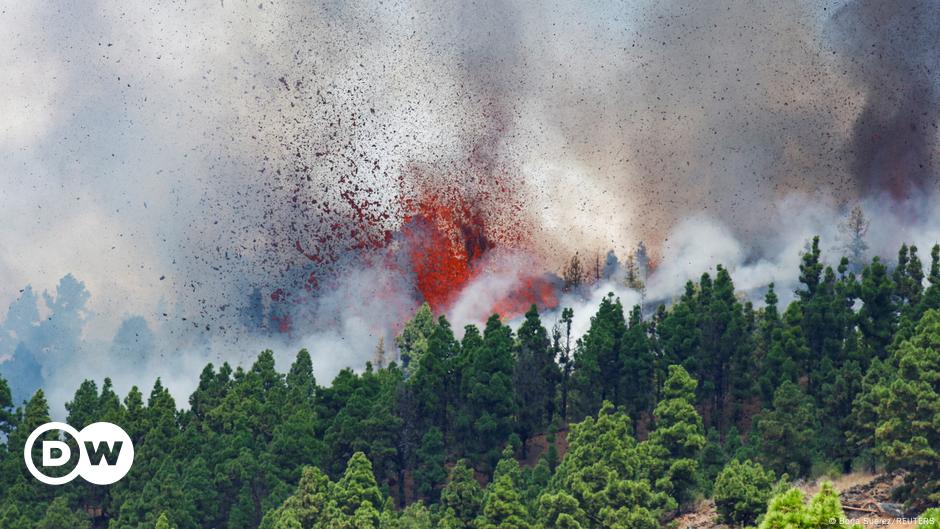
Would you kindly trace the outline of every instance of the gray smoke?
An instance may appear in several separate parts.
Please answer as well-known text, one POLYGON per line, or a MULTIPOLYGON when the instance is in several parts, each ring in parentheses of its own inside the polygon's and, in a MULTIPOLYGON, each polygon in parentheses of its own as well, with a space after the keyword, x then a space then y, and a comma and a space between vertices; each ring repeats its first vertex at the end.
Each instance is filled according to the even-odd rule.
MULTIPOLYGON (((100 0, 62 5, 21 2, 0 12, 0 58, 7 69, 0 81, 0 274, 0 307, 14 302, 26 284, 53 297, 35 297, 36 357, 47 380, 67 380, 71 392, 78 376, 100 376, 116 357, 151 349, 150 359, 116 371, 122 385, 162 376, 188 381, 203 361, 245 361, 272 342, 285 360, 297 346, 310 345, 326 379, 341 365, 361 365, 415 300, 410 278, 390 275, 386 254, 362 251, 389 237, 394 249, 406 202, 419 188, 445 186, 501 206, 522 204, 530 243, 509 253, 520 266, 556 269, 575 252, 625 255, 642 239, 660 267, 646 294, 668 299, 673 288, 721 261, 733 269, 742 289, 756 291, 768 281, 791 282, 799 252, 814 233, 822 234, 833 256, 838 248, 836 227, 853 203, 861 202, 873 220, 871 252, 890 255, 901 240, 916 241, 924 250, 938 227, 934 196, 937 149, 938 6, 924 0, 641 2, 518 4, 502 2, 286 2, 134 3, 100 0), (50 327, 59 280, 72 273, 91 294, 76 317, 50 327), (306 323, 273 338, 271 315, 306 323), (270 298, 280 288, 293 302, 286 308, 270 298), (349 308, 350 298, 369 300, 349 308)), ((470 320, 514 273, 504 268, 458 308, 470 320)), ((25 327, 12 322, 1 342, 0 361, 20 346, 25 327)))
POLYGON ((864 104, 854 123, 851 140, 846 151, 851 160, 851 168, 862 190, 867 193, 887 191, 895 198, 905 199, 936 190, 936 140, 940 115, 937 86, 940 75, 940 38, 936 30, 940 21, 940 5, 934 2, 919 0, 902 0, 894 2, 881 2, 873 0, 857 0, 837 9, 832 22, 832 38, 853 83, 862 93, 864 104))

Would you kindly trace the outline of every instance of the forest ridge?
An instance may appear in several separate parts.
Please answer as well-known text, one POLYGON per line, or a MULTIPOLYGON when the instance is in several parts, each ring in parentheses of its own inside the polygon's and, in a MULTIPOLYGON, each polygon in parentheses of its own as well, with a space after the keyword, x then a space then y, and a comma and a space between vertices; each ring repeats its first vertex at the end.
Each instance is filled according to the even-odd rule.
POLYGON ((17 408, 6 381, 0 379, 0 517, 1 529, 190 529, 465 528, 469 529, 658 528, 705 496, 714 499, 723 523, 762 527, 831 527, 830 519, 842 520, 838 496, 827 486, 808 504, 790 480, 864 469, 902 472, 905 482, 894 494, 915 514, 940 504, 940 246, 933 246, 926 269, 915 247, 902 246, 891 267, 876 257, 864 264, 844 258, 836 268, 824 265, 817 237, 803 254, 795 300, 781 308, 772 283, 760 309, 737 297, 729 271, 721 266, 690 283, 670 307, 662 305, 645 318, 641 306, 625 307, 611 294, 601 301, 584 336, 573 336, 571 308, 549 328, 533 306, 515 332, 494 314, 482 329, 468 325, 459 341, 447 320, 423 306, 396 339, 400 361, 387 363, 382 348, 361 374, 346 368, 327 387, 316 383, 310 354, 302 349, 286 374, 276 371, 272 352, 264 350, 250 368, 206 365, 186 408, 181 409, 158 379, 146 398, 136 386, 122 400, 109 382, 83 381, 67 405, 68 423, 77 428, 102 420, 121 425, 135 442, 136 461, 127 478, 108 488, 77 482, 55 489, 30 478, 20 456, 28 434, 49 419, 49 406, 41 390, 17 408))

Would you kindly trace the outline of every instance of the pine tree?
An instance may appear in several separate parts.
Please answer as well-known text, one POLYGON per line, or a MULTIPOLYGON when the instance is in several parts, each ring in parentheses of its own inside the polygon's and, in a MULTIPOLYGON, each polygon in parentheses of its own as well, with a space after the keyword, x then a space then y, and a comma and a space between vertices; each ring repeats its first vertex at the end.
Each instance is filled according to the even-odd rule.
POLYGON ((648 334, 648 325, 642 321, 640 305, 635 305, 631 311, 627 329, 624 333, 621 344, 621 361, 623 368, 623 379, 620 383, 623 395, 623 399, 633 419, 638 420, 641 414, 649 411, 652 406, 652 398, 654 394, 655 359, 648 334))
POLYGON ((634 254, 640 274, 641 279, 645 281, 647 275, 650 267, 650 259, 646 245, 643 241, 639 241, 635 250, 634 254))
POLYGON ((147 428, 144 405, 143 404, 143 396, 137 386, 133 386, 123 401, 125 412, 125 417, 123 427, 136 445, 142 440, 147 428))
MULTIPOLYGON (((819 236, 813 238, 810 250, 804 253, 800 279, 802 286, 796 293, 799 299, 796 305, 800 319, 799 324, 808 350, 799 363, 800 370, 809 376, 809 391, 815 391, 818 385, 823 379, 819 372, 819 365, 827 360, 837 365, 841 362, 842 345, 848 328, 854 324, 850 315, 853 300, 847 303, 842 295, 843 291, 839 279, 831 267, 824 266, 820 259, 819 236)), ((797 311, 793 310, 790 315, 797 316, 797 311)))
POLYGON ((80 430, 86 426, 100 420, 101 414, 98 409, 99 399, 97 385, 92 380, 84 380, 75 394, 73 400, 65 405, 68 412, 67 422, 74 427, 80 430))
POLYGON ((168 518, 166 513, 164 511, 159 517, 156 522, 155 529, 176 529, 170 525, 168 518))
MULTIPOLYGON (((459 395, 455 404, 455 411, 453 419, 454 439, 457 446, 457 452, 461 455, 468 455, 473 449, 473 438, 477 411, 471 408, 468 401, 471 384, 471 378, 477 378, 473 371, 473 367, 479 352, 483 347, 483 338, 478 328, 473 324, 465 326, 464 333, 460 346, 460 354, 455 366, 460 370, 459 395)), ((403 402, 407 407, 412 405, 407 399, 403 402)))
POLYGON ((562 529, 585 529, 592 526, 587 514, 581 507, 577 498, 563 491, 543 494, 539 501, 539 516, 544 522, 543 526, 562 529))
POLYGON ((444 511, 450 513, 454 528, 474 528, 476 518, 482 513, 484 493, 479 484, 474 478, 473 469, 468 466, 467 461, 462 459, 451 469, 447 483, 441 493, 441 506, 444 511))
POLYGON ((448 321, 442 315, 427 340, 425 352, 411 363, 412 376, 408 380, 408 384, 413 392, 421 422, 418 426, 421 431, 426 431, 430 427, 437 427, 446 435, 451 427, 450 415, 457 396, 454 390, 454 367, 459 351, 459 344, 455 339, 448 321))
POLYGON ((119 424, 123 422, 124 418, 124 409, 122 408, 120 398, 114 390, 112 379, 106 377, 103 382, 101 392, 98 399, 98 408, 100 415, 98 420, 119 424))
POLYGON ((290 400, 292 404, 309 407, 314 407, 317 388, 316 380, 313 373, 313 366, 311 357, 309 353, 306 349, 301 349, 297 354, 295 360, 291 366, 286 378, 287 389, 290 394, 290 400))
POLYGON ((818 405, 817 415, 826 419, 820 421, 820 429, 817 433, 820 443, 820 448, 828 459, 841 464, 843 472, 850 472, 852 461, 859 454, 858 449, 845 441, 845 433, 853 430, 852 409, 854 400, 861 390, 864 373, 859 363, 854 360, 847 361, 838 368, 827 360, 819 370, 822 382, 816 393, 818 405))
POLYGON ((303 527, 297 519, 291 512, 286 512, 275 524, 274 529, 304 529, 303 527))
POLYGON ((334 484, 317 467, 305 467, 300 481, 295 492, 285 500, 282 505, 266 514, 259 529, 277 529, 281 527, 291 527, 293 523, 305 529, 312 529, 319 520, 325 522, 328 515, 337 516, 337 512, 333 495, 334 484))
POLYGON ((545 456, 542 456, 534 467, 522 469, 522 476, 523 502, 531 514, 535 512, 539 496, 547 489, 552 474, 552 470, 545 456))
POLYGON ((523 498, 520 490, 521 480, 521 474, 518 464, 514 458, 511 449, 507 447, 503 454, 503 458, 498 464, 493 480, 487 488, 484 498, 483 513, 476 525, 481 529, 528 529, 532 528, 527 510, 523 502, 523 498))
POLYGON ((580 342, 574 358, 575 366, 573 377, 577 392, 575 406, 581 415, 585 415, 597 409, 604 400, 609 400, 616 404, 622 404, 621 383, 623 379, 623 369, 621 355, 621 345, 626 329, 622 305, 610 292, 602 301, 596 315, 591 318, 591 326, 580 342))
POLYGON ((926 310, 940 308, 940 244, 935 244, 931 250, 931 262, 927 278, 928 285, 921 299, 921 303, 918 309, 918 314, 923 314, 926 310))
POLYGON ((909 247, 903 243, 898 254, 898 261, 893 273, 892 277, 896 290, 896 305, 904 315, 911 315, 920 304, 923 293, 923 286, 924 274, 922 265, 917 253, 917 247, 913 245, 909 247))
POLYGON ((444 466, 446 453, 443 436, 440 430, 432 426, 424 436, 417 453, 419 463, 414 476, 418 491, 422 497, 436 504, 440 494, 438 486, 442 484, 447 476, 444 466))
POLYGON ((807 476, 818 451, 817 444, 819 427, 814 404, 812 398, 808 396, 795 384, 786 381, 776 390, 773 401, 773 409, 765 411, 757 417, 755 429, 763 462, 778 473, 786 472, 793 476, 807 476))
POLYGON ((928 280, 930 285, 937 285, 940 281, 940 244, 935 244, 931 249, 931 263, 929 271, 928 280))
POLYGON ((197 389, 189 396, 190 409, 197 420, 205 420, 211 410, 218 406, 230 386, 230 378, 231 368, 226 364, 217 373, 213 365, 209 363, 203 369, 199 377, 199 383, 197 389))
POLYGON ((879 424, 879 410, 881 403, 887 400, 887 388, 890 382, 896 375, 896 367, 885 361, 876 358, 872 362, 861 382, 860 390, 853 401, 851 415, 848 422, 853 426, 845 432, 845 437, 856 453, 862 454, 869 470, 874 470, 876 465, 875 442, 875 432, 879 424))
POLYGON ((571 335, 574 314, 572 308, 563 308, 561 314, 561 329, 557 324, 553 329, 553 343, 561 370, 561 392, 560 415, 563 422, 568 420, 570 385, 571 374, 574 366, 574 361, 572 343, 572 333, 571 335))
POLYGON ((0 434, 9 434, 15 426, 15 415, 13 409, 13 400, 11 391, 7 382, 4 378, 0 377, 0 434))
MULTIPOLYGON (((16 430, 10 436, 7 443, 10 451, 16 454, 21 453, 26 443, 29 433, 46 423, 51 422, 49 414, 49 406, 44 393, 40 388, 26 404, 21 418, 18 422, 16 430)), ((34 446, 34 452, 41 455, 37 446, 34 446)))
POLYGON ((902 343, 897 353, 897 374, 884 391, 879 392, 886 398, 877 409, 878 425, 875 431, 876 447, 892 469, 901 468, 908 471, 905 480, 905 492, 911 500, 923 498, 931 502, 940 501, 940 311, 932 310, 925 313, 912 339, 902 343))
POLYGON ((349 384, 349 395, 343 406, 327 427, 324 437, 329 453, 329 471, 338 476, 345 463, 357 452, 363 452, 374 464, 374 470, 380 481, 385 482, 399 472, 396 445, 402 422, 395 414, 394 401, 402 376, 399 370, 385 370, 375 373, 370 368, 360 377, 343 375, 344 384, 349 384))
POLYGON ((696 362, 696 375, 701 382, 699 394, 707 401, 712 418, 709 424, 723 431, 731 415, 727 412, 736 411, 735 406, 729 409, 727 405, 731 402, 732 390, 737 384, 743 384, 751 379, 735 380, 734 375, 748 365, 745 358, 750 351, 750 339, 741 303, 735 298, 733 285, 729 272, 719 265, 714 283, 708 274, 703 274, 696 303, 700 311, 701 347, 698 351, 699 357, 696 362))
POLYGON ((863 270, 859 296, 863 303, 858 315, 858 322, 862 335, 864 344, 870 356, 884 358, 888 347, 892 339, 896 324, 896 310, 893 295, 895 287, 887 273, 887 267, 880 262, 879 258, 875 257, 869 266, 863 270))
MULTIPOLYGON (((7 439, 7 449, 12 457, 6 458, 3 462, 5 466, 0 473, 0 483, 9 480, 0 509, 0 526, 18 529, 32 529, 36 521, 42 518, 55 492, 54 488, 43 485, 28 474, 22 459, 27 439, 30 433, 40 426, 51 421, 48 403, 42 390, 38 390, 26 404, 18 420, 16 429, 12 431, 7 439)), ((34 462, 42 461, 41 442, 36 441, 33 446, 31 454, 34 462)), ((48 432, 44 438, 51 440, 57 439, 54 432, 48 432)))
MULTIPOLYGON (((68 502, 64 496, 60 496, 52 501, 42 518, 36 524, 35 529, 61 529, 65 528, 74 529, 91 529, 91 523, 86 514, 80 510, 74 510, 69 507, 68 502)), ((160 529, 159 522, 157 526, 160 529)))
POLYGON ((782 381, 788 380, 796 383, 800 371, 793 358, 804 358, 808 353, 802 339, 802 332, 799 327, 785 325, 780 317, 777 307, 777 297, 772 282, 765 296, 765 306, 762 313, 757 343, 759 349, 757 361, 761 369, 758 384, 764 403, 768 406, 772 404, 773 394, 782 381))
POLYGON ((518 343, 513 379, 513 383, 517 413, 516 422, 516 430, 522 442, 523 457, 527 452, 527 442, 531 436, 545 429, 554 416, 556 386, 560 375, 559 370, 554 358, 546 329, 542 326, 536 306, 533 304, 525 316, 525 320, 519 329, 517 337, 518 343))
POLYGON ((650 436, 650 443, 662 449, 664 453, 661 457, 666 466, 665 476, 670 480, 669 492, 681 504, 692 500, 692 493, 696 485, 699 456, 706 443, 702 421, 694 406, 697 383, 682 366, 670 366, 668 376, 664 384, 663 399, 655 408, 654 413, 656 427, 650 436))
POLYGON ((799 282, 805 286, 798 293, 799 297, 804 300, 812 298, 818 292, 824 266, 820 259, 821 255, 819 236, 815 236, 807 249, 803 253, 801 258, 799 282))
POLYGON ((577 292, 581 287, 584 282, 584 270, 578 253, 575 254, 568 263, 567 263, 562 271, 562 276, 564 283, 564 287, 563 288, 565 292, 577 292))
MULTIPOLYGON (((830 483, 824 483, 820 491, 807 506, 804 502, 804 493, 798 489, 791 488, 775 496, 770 502, 767 512, 758 527, 760 529, 791 529, 795 528, 816 529, 824 529, 836 527, 850 527, 845 521, 844 513, 839 502, 839 497, 830 483)), ((859 526, 852 526, 852 529, 859 529, 859 526)))
MULTIPOLYGON (((191 507, 192 519, 197 527, 210 527, 216 525, 219 517, 219 507, 222 502, 215 488, 214 478, 205 459, 201 455, 196 457, 182 470, 182 483, 181 488, 186 496, 182 501, 191 507)), ((281 496, 279 503, 284 500, 281 496)))
POLYGON ((655 470, 664 467, 649 445, 636 442, 632 435, 632 427, 628 415, 615 411, 608 401, 602 406, 596 418, 590 417, 570 427, 568 452, 550 481, 549 487, 540 499, 540 517, 546 527, 581 527, 585 529, 599 529, 603 527, 635 527, 653 529, 658 527, 660 517, 676 508, 676 501, 663 490, 653 487, 652 481, 661 481, 655 470))
POLYGON ((712 488, 717 477, 722 470, 731 458, 722 444, 718 431, 714 428, 709 428, 706 433, 706 443, 701 453, 699 465, 699 483, 706 497, 712 496, 712 488))
POLYGON ((435 328, 435 320, 429 305, 425 302, 418 310, 413 318, 406 324, 401 333, 395 340, 400 353, 403 367, 408 368, 411 361, 418 359, 427 351, 427 343, 435 328))
POLYGON ((721 519, 725 523, 741 526, 753 526, 759 516, 764 513, 773 488, 775 477, 772 471, 766 470, 758 463, 754 463, 749 460, 742 462, 733 458, 717 477, 714 487, 714 500, 721 519))
POLYGON ((853 272, 858 273, 864 265, 866 258, 866 253, 868 249, 868 245, 865 239, 870 226, 870 221, 865 215, 863 210, 860 205, 856 205, 851 210, 845 222, 840 226, 844 240, 843 249, 848 256, 850 266, 853 272))
POLYGON ((383 512, 382 529, 436 529, 442 526, 434 524, 434 516, 431 511, 421 502, 411 504, 398 514, 394 510, 383 512))
POLYGON ((633 254, 628 255, 624 265, 625 274, 624 285, 628 288, 642 292, 645 287, 643 277, 641 273, 640 268, 633 254))
POLYGON ((467 342, 474 349, 469 352, 470 362, 463 377, 461 422, 469 427, 469 434, 466 438, 469 454, 487 470, 492 469, 499 457, 500 450, 512 431, 512 421, 515 411, 512 387, 512 375, 514 370, 512 330, 507 326, 503 325, 496 314, 489 318, 481 341, 467 342))
POLYGON ((657 369, 664 380, 669 365, 681 365, 691 373, 698 372, 698 361, 701 355, 699 351, 702 338, 698 320, 701 316, 694 306, 695 290, 695 285, 691 281, 686 284, 684 294, 669 310, 658 329, 662 354, 660 365, 657 369))
POLYGON ((378 509, 384 505, 384 499, 376 482, 372 465, 363 453, 357 452, 349 461, 342 478, 337 482, 334 495, 338 509, 347 518, 356 520, 353 527, 378 527, 378 509))
POLYGON ((267 447, 266 457, 270 457, 277 470, 277 477, 286 483, 294 483, 299 479, 303 466, 310 465, 323 464, 327 450, 319 436, 320 424, 313 409, 303 406, 298 406, 294 411, 284 416, 284 420, 274 428, 271 440, 267 447))
POLYGON ((381 369, 385 367, 387 362, 386 356, 387 356, 385 349, 385 338, 381 336, 378 342, 377 341, 376 347, 373 353, 373 363, 377 368, 381 369))

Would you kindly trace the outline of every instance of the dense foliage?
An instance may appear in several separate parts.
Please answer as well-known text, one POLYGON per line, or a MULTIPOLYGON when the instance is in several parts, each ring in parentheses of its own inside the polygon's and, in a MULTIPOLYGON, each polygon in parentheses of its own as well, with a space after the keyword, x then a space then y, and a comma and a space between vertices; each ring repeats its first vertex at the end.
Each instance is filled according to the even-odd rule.
POLYGON ((761 465, 748 460, 741 462, 733 458, 725 467, 718 476, 714 487, 714 501, 722 521, 729 524, 740 525, 753 525, 759 516, 764 513, 775 482, 775 477, 772 471, 763 469, 761 465))
POLYGON ((56 489, 30 478, 20 458, 28 433, 49 420, 49 406, 41 390, 19 406, 13 400, 8 383, 0 377, 0 528, 11 529, 58 527, 126 529, 177 528, 279 529, 344 528, 656 528, 704 495, 713 495, 722 517, 730 523, 778 527, 814 527, 841 512, 834 492, 825 488, 808 506, 798 491, 784 491, 768 502, 776 476, 804 477, 855 466, 906 470, 901 499, 922 508, 940 503, 940 249, 934 248, 929 273, 924 272, 915 247, 903 247, 891 267, 877 258, 862 267, 843 259, 837 268, 825 266, 815 239, 803 256, 794 300, 781 310, 775 285, 768 286, 761 309, 736 294, 729 271, 722 267, 689 284, 671 306, 626 308, 612 295, 603 298, 584 336, 572 336, 572 310, 566 309, 552 328, 546 328, 534 306, 515 331, 494 314, 482 330, 468 325, 459 340, 447 320, 422 307, 397 339, 398 362, 341 371, 328 387, 316 382, 309 352, 301 350, 285 374, 276 370, 273 353, 264 350, 250 368, 206 365, 186 407, 178 405, 159 379, 146 396, 136 387, 121 399, 108 379, 82 382, 67 407, 69 423, 78 429, 101 419, 119 424, 131 435, 138 454, 127 478, 105 489, 78 481, 56 489))
MULTIPOLYGON (((775 496, 770 502, 769 507, 757 529, 825 529, 835 527, 846 527, 845 516, 837 494, 830 484, 824 484, 821 491, 807 504, 804 500, 803 492, 795 488, 789 489, 775 496)), ((860 529, 861 525, 854 525, 851 529, 860 529)))

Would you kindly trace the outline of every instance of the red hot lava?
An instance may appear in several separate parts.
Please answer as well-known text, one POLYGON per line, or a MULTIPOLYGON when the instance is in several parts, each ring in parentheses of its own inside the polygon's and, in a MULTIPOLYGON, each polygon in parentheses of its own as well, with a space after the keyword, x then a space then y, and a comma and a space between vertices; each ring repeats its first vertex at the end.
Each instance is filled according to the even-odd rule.
POLYGON ((417 288, 435 312, 440 313, 448 308, 463 289, 478 274, 473 265, 492 245, 483 233, 481 217, 461 201, 450 207, 441 203, 437 197, 431 196, 417 204, 415 213, 405 216, 402 232, 406 241, 417 288))
POLYGON ((557 293, 558 285, 546 275, 541 276, 533 276, 523 279, 519 286, 495 304, 492 311, 504 317, 512 318, 524 314, 534 304, 541 309, 557 307, 558 303, 557 293))
MULTIPOLYGON (((483 257, 496 246, 487 236, 484 217, 479 210, 469 205, 462 199, 454 199, 451 204, 446 204, 437 196, 429 195, 413 207, 414 212, 406 216, 402 229, 406 242, 417 289, 436 313, 446 312, 469 285, 483 273, 483 257)), ((519 283, 493 304, 492 311, 508 319, 523 314, 533 304, 543 308, 557 306, 556 285, 546 275, 522 273, 519 283)))
MULTIPOLYGON (((495 182, 487 181, 488 185, 456 180, 449 185, 438 183, 432 186, 416 185, 401 194, 411 197, 400 206, 401 222, 398 238, 386 228, 392 208, 372 197, 372 190, 354 189, 340 194, 348 207, 348 218, 345 222, 335 221, 310 236, 306 244, 295 238, 293 248, 312 263, 315 269, 309 273, 305 285, 307 296, 317 296, 330 281, 331 276, 339 277, 335 266, 344 252, 356 252, 362 262, 380 263, 393 272, 398 271, 404 277, 412 277, 418 294, 439 314, 448 312, 466 289, 477 279, 493 273, 516 278, 515 283, 494 301, 490 311, 511 319, 526 312, 533 303, 542 308, 556 307, 558 285, 551 274, 496 266, 495 273, 491 259, 484 260, 497 245, 524 251, 531 246, 525 227, 525 208, 513 198, 513 190, 498 177, 493 177, 495 182), (393 240, 402 241, 401 245, 393 244, 393 240)), ((288 332, 293 322, 285 317, 274 321, 279 332, 288 332)), ((280 290, 271 295, 273 304, 284 304, 288 297, 280 290)), ((336 213, 331 209, 322 213, 336 213)), ((292 302, 303 302, 299 297, 292 302)))

